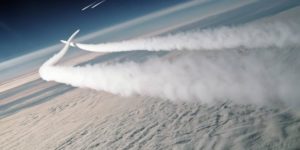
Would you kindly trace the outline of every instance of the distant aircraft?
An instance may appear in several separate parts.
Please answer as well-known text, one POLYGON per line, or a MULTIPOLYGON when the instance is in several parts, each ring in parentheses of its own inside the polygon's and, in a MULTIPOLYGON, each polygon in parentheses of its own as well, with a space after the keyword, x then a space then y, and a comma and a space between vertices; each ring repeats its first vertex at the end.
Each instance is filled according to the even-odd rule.
POLYGON ((91 7, 92 9, 98 6, 104 2, 106 1, 104 0, 103 0, 91 7))
POLYGON ((96 1, 88 5, 81 9, 81 11, 84 11, 89 8, 93 9, 100 5, 101 4, 107 0, 103 0, 97 3, 96 2, 96 1))
POLYGON ((83 11, 87 9, 96 3, 94 2, 90 4, 81 9, 81 11, 83 11))

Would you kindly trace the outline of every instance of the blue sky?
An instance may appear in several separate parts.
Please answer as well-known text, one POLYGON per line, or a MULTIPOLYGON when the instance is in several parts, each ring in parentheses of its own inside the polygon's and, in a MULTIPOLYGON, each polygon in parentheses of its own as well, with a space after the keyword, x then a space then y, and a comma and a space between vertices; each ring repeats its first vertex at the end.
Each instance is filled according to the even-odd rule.
POLYGON ((94 9, 88 9, 84 11, 81 11, 82 8, 96 0, 42 0, 21 1, 19 0, 5 0, 0 2, 0 62, 49 46, 57 43, 59 39, 63 39, 70 33, 79 28, 81 29, 81 34, 86 34, 116 24, 123 22, 130 19, 145 15, 145 14, 176 4, 185 2, 188 0, 125 0, 107 0, 99 6, 94 9))
MULTIPOLYGON (((113 0, 107 1, 96 8, 81 12, 81 9, 93 1, 84 1, 77 2, 70 2, 62 1, 59 3, 52 1, 42 6, 47 8, 44 13, 41 9, 35 12, 35 9, 29 10, 24 3, 18 4, 20 8, 26 9, 17 11, 15 7, 4 5, 2 0, 0 5, 1 9, 0 16, 0 82, 31 71, 37 68, 63 46, 59 41, 66 38, 77 29, 82 29, 74 41, 80 42, 93 43, 110 42, 122 40, 143 35, 153 35, 162 32, 166 29, 170 31, 179 27, 179 30, 183 30, 195 28, 205 28, 221 26, 228 26, 242 24, 263 17, 275 14, 290 8, 300 5, 300 1, 288 0, 290 1, 278 0, 270 5, 271 0, 206 0, 200 0, 196 1, 186 0, 167 0, 162 2, 157 0, 151 1, 137 1, 131 0, 126 2, 113 0), (2 13, 5 9, 4 6, 7 10, 6 15, 2 13), (38 14, 31 15, 32 11, 38 14), (28 12, 21 15, 20 12, 28 12), (229 11, 224 14, 223 11, 229 11), (23 20, 32 20, 26 22, 23 20), (10 18, 10 15, 15 16, 10 18), (235 9, 232 11, 228 10, 235 9)), ((40 2, 35 2, 39 4, 31 4, 30 8, 42 5, 40 2)), ((72 50, 67 54, 80 52, 82 51, 72 50)), ((6 1, 12 4, 17 4, 12 1, 6 1)))

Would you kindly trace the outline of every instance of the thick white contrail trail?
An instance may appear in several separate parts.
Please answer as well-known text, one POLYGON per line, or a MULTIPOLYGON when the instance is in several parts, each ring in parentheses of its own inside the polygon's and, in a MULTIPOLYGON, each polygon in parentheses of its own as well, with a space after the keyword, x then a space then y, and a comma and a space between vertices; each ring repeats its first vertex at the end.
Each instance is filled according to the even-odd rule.
POLYGON ((56 54, 48 60, 40 67, 39 72, 39 73, 41 77, 42 78, 46 80, 48 79, 48 73, 47 68, 53 66, 65 55, 69 48, 70 44, 70 43, 79 32, 81 30, 78 30, 76 31, 71 35, 66 44, 60 52, 56 54))
POLYGON ((140 39, 109 43, 93 44, 71 43, 71 46, 75 46, 83 50, 95 52, 113 52, 126 51, 139 50, 158 51, 162 50, 166 51, 177 50, 219 50, 224 49, 245 48, 249 49, 258 48, 262 48, 275 47, 280 48, 288 46, 300 46, 300 35, 299 24, 291 23, 282 23, 276 22, 278 23, 250 24, 238 27, 224 27, 213 29, 200 30, 191 32, 184 32, 163 36, 140 39))
POLYGON ((79 32, 81 30, 76 30, 70 37, 67 42, 64 48, 58 53, 54 56, 44 63, 44 65, 48 66, 53 65, 55 65, 65 54, 69 48, 70 44, 70 43, 79 32))
POLYGON ((110 64, 104 64, 80 66, 73 67, 69 66, 54 66, 63 57, 70 45, 85 49, 77 44, 70 43, 78 31, 73 34, 66 43, 66 45, 59 53, 48 60, 39 70, 40 76, 47 81, 54 81, 74 86, 94 89, 127 96, 135 94, 156 97, 173 100, 195 100, 205 102, 211 102, 215 100, 229 99, 238 102, 254 103, 257 102, 264 102, 268 100, 283 100, 289 102, 297 102, 300 95, 298 91, 300 87, 299 59, 290 59, 287 62, 285 58, 297 58, 300 54, 297 49, 289 49, 290 47, 299 46, 299 32, 291 26, 280 24, 275 24, 259 29, 255 26, 225 28, 202 31, 194 35, 184 33, 149 39, 135 40, 137 43, 132 42, 134 40, 117 43, 110 43, 97 45, 97 47, 87 47, 97 52, 108 51, 137 50, 141 49, 152 50, 168 50, 173 49, 180 50, 185 49, 189 50, 204 49, 219 49, 223 48, 227 49, 245 47, 251 50, 244 53, 237 50, 215 51, 188 51, 179 56, 174 57, 170 60, 166 59, 153 58, 142 63, 129 62, 110 64), (195 40, 200 33, 202 41, 195 40), (134 44, 140 45, 135 48, 134 44), (255 48, 265 48, 256 50, 255 48), (285 48, 284 52, 281 48, 285 48))
POLYGON ((138 95, 157 97, 172 100, 180 100, 197 101, 210 103, 216 100, 231 100, 240 103, 254 103, 258 104, 274 100, 283 100, 289 102, 297 102, 299 95, 298 89, 300 88, 299 71, 294 73, 292 68, 298 65, 292 64, 281 64, 285 60, 278 60, 278 55, 272 56, 268 56, 270 51, 263 53, 257 53, 244 55, 236 51, 201 51, 184 54, 171 60, 167 60, 156 58, 147 61, 143 63, 127 62, 108 65, 106 64, 79 66, 74 67, 68 66, 53 66, 44 65, 40 70, 40 74, 43 79, 49 81, 54 81, 82 88, 89 88, 101 91, 105 91, 123 96, 138 95), (285 69, 288 65, 290 69, 285 69))

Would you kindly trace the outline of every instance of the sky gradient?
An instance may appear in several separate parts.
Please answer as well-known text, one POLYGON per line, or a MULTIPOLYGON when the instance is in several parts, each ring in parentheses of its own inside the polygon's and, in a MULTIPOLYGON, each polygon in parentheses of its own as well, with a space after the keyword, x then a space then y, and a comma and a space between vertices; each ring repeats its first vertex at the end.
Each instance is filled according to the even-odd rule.
POLYGON ((75 0, 77 1, 66 0, 62 1, 58 0, 42 0, 44 1, 36 0, 29 1, 5 0, 0 2, 0 50, 1 54, 0 58, 0 62, 46 47, 55 44, 58 40, 63 38, 75 30, 80 28, 82 34, 87 34, 112 25, 137 17, 142 16, 148 13, 179 3, 186 2, 186 0, 166 0, 162 1, 158 0, 147 0, 143 1, 139 0, 107 0, 96 8, 83 11, 81 9, 95 0, 75 0))

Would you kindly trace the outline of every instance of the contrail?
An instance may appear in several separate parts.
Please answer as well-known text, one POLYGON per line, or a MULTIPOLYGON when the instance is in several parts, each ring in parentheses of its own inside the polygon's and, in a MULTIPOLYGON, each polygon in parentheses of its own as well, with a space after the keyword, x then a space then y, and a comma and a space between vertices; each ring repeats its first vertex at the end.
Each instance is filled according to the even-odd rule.
POLYGON ((217 100, 229 99, 236 102, 247 103, 263 103, 267 101, 274 101, 281 100, 291 104, 298 103, 300 84, 300 73, 299 69, 300 63, 298 59, 300 52, 293 46, 299 46, 299 32, 293 26, 282 24, 271 24, 267 27, 263 25, 260 29, 255 25, 251 26, 247 25, 243 27, 223 27, 219 29, 200 31, 194 34, 179 33, 175 35, 162 36, 149 39, 130 40, 128 41, 103 44, 84 48, 78 45, 80 43, 70 43, 78 31, 71 36, 62 50, 43 64, 39 71, 41 78, 47 81, 54 81, 78 87, 96 89, 94 90, 105 91, 125 96, 136 95, 141 95, 155 97, 172 100, 194 100, 208 103, 217 100), (110 52, 145 49, 146 50, 168 50, 172 49, 179 50, 216 49, 220 50, 223 48, 228 50, 218 51, 187 51, 171 59, 164 58, 152 58, 140 63, 128 61, 129 62, 78 66, 63 66, 55 65, 63 56, 71 44, 80 48, 91 50, 98 52, 106 51, 110 52), (244 47, 248 49, 245 53, 240 51, 240 47, 244 47), (137 44, 140 46, 133 46, 137 44))
POLYGON ((55 63, 57 63, 65 54, 69 48, 70 44, 70 43, 79 32, 81 30, 76 30, 70 37, 67 42, 64 48, 58 53, 54 56, 44 63, 44 65, 50 66, 51 65, 55 65, 55 63))
POLYGON ((93 8, 92 9, 98 6, 104 2, 106 1, 104 0, 101 1, 97 3, 96 2, 96 1, 88 5, 81 9, 81 11, 83 11, 89 8, 93 8))
POLYGON ((60 52, 56 54, 48 60, 40 67, 39 72, 39 73, 41 77, 42 78, 46 80, 47 78, 47 73, 44 73, 47 68, 48 67, 53 66, 65 55, 69 48, 70 44, 70 43, 79 32, 81 30, 76 30, 70 37, 67 42, 66 44, 60 52))
MULTIPOLYGON (((83 50, 95 52, 113 52, 128 51, 139 50, 158 51, 165 50, 163 51, 182 50, 218 50, 225 49, 244 48, 249 49, 274 47, 281 48, 288 46, 300 46, 300 35, 299 24, 291 23, 284 23, 276 22, 274 23, 250 24, 238 27, 223 27, 212 29, 201 30, 190 32, 182 32, 170 35, 153 37, 149 38, 129 40, 125 41, 108 43, 94 44, 71 43, 71 46, 75 46, 83 50)), ((61 41, 64 43, 66 41, 61 41)))
POLYGON ((95 8, 104 2, 106 1, 104 0, 101 1, 91 7, 92 9, 95 8))
POLYGON ((95 2, 94 2, 90 4, 81 9, 81 11, 83 11, 91 7, 95 2))

